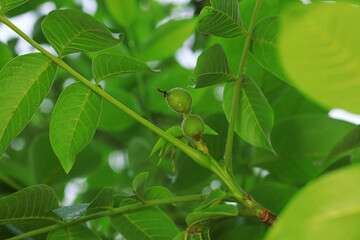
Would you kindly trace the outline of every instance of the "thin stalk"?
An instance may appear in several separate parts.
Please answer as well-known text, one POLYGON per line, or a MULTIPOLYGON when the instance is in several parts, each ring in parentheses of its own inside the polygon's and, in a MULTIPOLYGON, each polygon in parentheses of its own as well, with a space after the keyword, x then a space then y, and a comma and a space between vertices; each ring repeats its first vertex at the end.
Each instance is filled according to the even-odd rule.
POLYGON ((2 22, 14 31, 19 35, 25 40, 47 57, 70 74, 75 78, 82 83, 115 106, 123 111, 131 117, 166 140, 170 142, 181 150, 196 162, 200 165, 206 168, 210 168, 210 163, 208 160, 208 156, 190 147, 184 143, 179 140, 168 134, 164 131, 142 117, 123 104, 118 101, 110 95, 95 85, 90 82, 60 59, 56 57, 42 47, 35 41, 28 36, 18 28, 4 16, 0 16, 0 21, 2 22))
POLYGON ((116 215, 127 212, 132 211, 151 206, 169 204, 189 202, 193 201, 197 201, 205 199, 207 195, 205 194, 198 195, 193 195, 177 197, 172 198, 164 199, 149 201, 145 203, 138 203, 122 207, 112 209, 102 212, 83 217, 70 222, 66 222, 49 226, 35 230, 13 237, 6 239, 9 240, 16 240, 23 239, 27 237, 31 237, 37 235, 48 232, 64 228, 68 228, 91 220, 111 216, 116 215))
POLYGON ((1 173, 0 174, 0 181, 2 181, 8 185, 9 186, 13 188, 13 189, 18 191, 24 188, 23 186, 22 186, 18 183, 12 179, 5 175, 1 173))
POLYGON ((229 173, 233 173, 232 166, 232 152, 235 126, 237 113, 238 113, 238 108, 242 84, 242 80, 246 63, 247 57, 250 49, 252 36, 255 25, 256 20, 261 4, 261 0, 257 0, 256 5, 254 9, 248 31, 246 37, 243 51, 238 71, 238 78, 235 82, 234 92, 233 97, 230 122, 229 125, 227 138, 224 157, 224 167, 229 173))

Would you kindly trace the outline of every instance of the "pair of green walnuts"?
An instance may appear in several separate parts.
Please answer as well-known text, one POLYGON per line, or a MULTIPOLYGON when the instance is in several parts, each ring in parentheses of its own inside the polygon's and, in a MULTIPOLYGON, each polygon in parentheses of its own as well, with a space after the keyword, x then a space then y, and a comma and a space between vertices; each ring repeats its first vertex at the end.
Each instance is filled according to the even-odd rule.
POLYGON ((205 126, 202 118, 195 114, 191 114, 192 98, 189 92, 184 89, 180 88, 172 88, 169 92, 158 89, 159 92, 163 93, 165 98, 168 105, 172 110, 176 112, 185 115, 181 125, 182 130, 184 135, 197 141, 201 141, 201 136, 205 130, 205 126))

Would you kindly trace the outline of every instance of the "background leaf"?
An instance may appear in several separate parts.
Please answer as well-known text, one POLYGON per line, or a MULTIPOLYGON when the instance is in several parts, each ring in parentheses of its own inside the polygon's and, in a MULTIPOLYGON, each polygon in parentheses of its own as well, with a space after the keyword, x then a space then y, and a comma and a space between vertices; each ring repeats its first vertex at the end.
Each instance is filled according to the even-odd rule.
POLYGON ((333 162, 334 161, 329 161, 334 158, 338 158, 345 155, 345 154, 349 154, 351 151, 356 149, 360 147, 360 126, 358 126, 355 128, 344 137, 341 141, 336 144, 329 154, 321 163, 329 165, 329 163, 333 162))
POLYGON ((358 99, 360 88, 360 73, 359 69, 360 61, 360 33, 357 29, 357 24, 352 24, 360 22, 360 8, 347 2, 336 2, 338 3, 304 5, 288 11, 282 18, 282 27, 279 40, 280 55, 285 69, 295 86, 311 98, 329 108, 339 108, 356 113, 360 113, 360 108, 358 103, 358 99))
POLYGON ((173 196, 173 194, 167 188, 160 186, 153 186, 146 189, 145 196, 146 197, 144 197, 146 201, 156 200, 163 199, 172 198, 173 196))
POLYGON ((230 38, 235 37, 241 36, 244 32, 241 26, 241 22, 239 8, 237 0, 229 0, 225 1, 219 0, 211 0, 211 7, 204 7, 201 12, 199 16, 198 31, 204 33, 211 34, 217 36, 230 38))
POLYGON ((190 37, 194 30, 196 23, 194 19, 184 19, 176 21, 171 20, 157 28, 145 46, 141 54, 142 57, 147 60, 159 60, 167 58, 174 54, 177 49, 181 47, 185 40, 190 37))
POLYGON ((189 214, 186 218, 186 222, 190 227, 195 228, 202 228, 210 225, 215 222, 229 218, 232 218, 237 216, 238 212, 238 210, 236 206, 232 205, 220 204, 222 205, 218 205, 210 206, 204 209, 195 211, 189 214))
POLYGON ((126 27, 130 27, 136 18, 138 13, 138 9, 139 7, 136 0, 117 1, 115 0, 105 0, 105 2, 107 9, 110 13, 113 18, 121 25, 125 26, 126 27))
MULTIPOLYGON (((266 149, 270 151, 274 151, 271 144, 270 138, 270 134, 273 124, 273 112, 270 105, 261 91, 254 81, 248 77, 243 79, 243 85, 241 91, 239 107, 235 128, 235 130, 240 137, 249 143, 255 146, 266 149)), ((234 87, 234 83, 227 83, 224 90, 224 109, 227 119, 230 119, 231 110, 234 87)))
POLYGON ((259 63, 265 68, 273 74, 283 80, 288 82, 288 78, 284 72, 283 67, 279 54, 278 40, 280 32, 280 18, 276 16, 273 16, 266 18, 256 24, 253 35, 251 49, 250 49, 252 54, 259 63))
POLYGON ((91 140, 96 130, 100 115, 102 98, 100 97, 91 90, 81 83, 74 83, 63 90, 56 104, 52 115, 49 132, 51 144, 63 167, 66 173, 70 171, 75 161, 76 156, 91 140))
MULTIPOLYGON (((115 216, 111 217, 111 222, 114 228, 122 234, 126 239, 131 240, 149 240, 153 239, 172 240, 179 232, 176 226, 170 219, 166 214, 157 207, 149 207, 142 209, 125 213, 115 216)), ((131 202, 130 199, 126 202, 131 202)))
POLYGON ((145 195, 147 181, 149 173, 150 172, 144 172, 140 173, 136 176, 135 177, 132 184, 133 189, 137 196, 141 198, 142 199, 144 199, 145 195))
POLYGON ((15 222, 19 221, 32 220, 39 220, 39 219, 52 221, 56 219, 49 216, 48 211, 54 209, 58 207, 58 200, 55 193, 53 189, 45 185, 35 185, 21 190, 6 197, 0 198, 0 223, 3 224, 15 222))
POLYGON ((46 240, 61 240, 65 239, 78 240, 100 240, 102 239, 95 234, 95 233, 85 226, 83 225, 76 225, 76 226, 68 228, 68 232, 64 229, 62 229, 50 232, 47 237, 46 240))
POLYGON ((13 9, 23 4, 29 0, 1 0, 0 1, 1 13, 5 13, 12 9, 13 9), (4 1, 6 2, 5 5, 4 9, 2 8, 4 3, 4 1))
POLYGON ((233 75, 229 65, 228 64, 225 53, 221 45, 215 44, 209 48, 204 50, 198 58, 196 67, 195 68, 192 77, 195 82, 195 87, 198 88, 210 86, 218 83, 235 80, 236 76, 233 75))
POLYGON ((287 206, 279 217, 277 224, 271 229, 266 238, 268 240, 274 239, 278 240, 287 239, 307 239, 309 238, 320 239, 324 238, 329 240, 338 239, 344 236, 350 240, 360 238, 360 231, 357 225, 360 219, 359 208, 360 188, 358 188, 360 166, 355 166, 328 174, 308 185, 295 196, 287 206))
POLYGON ((4 43, 0 42, 0 53, 1 51, 0 60, 0 71, 3 67, 3 66, 13 58, 13 55, 9 49, 4 43))
POLYGON ((145 72, 153 72, 153 70, 146 65, 146 63, 131 57, 123 56, 115 54, 100 54, 93 59, 92 68, 93 75, 97 83, 102 80, 112 76, 128 73, 145 72))
POLYGON ((353 129, 354 125, 346 122, 329 118, 326 114, 306 114, 292 117, 282 121, 275 126, 272 132, 272 141, 274 148, 277 153, 277 156, 259 151, 257 154, 254 164, 259 167, 267 169, 275 177, 287 183, 292 183, 303 184, 316 177, 320 172, 324 170, 324 166, 313 164, 318 160, 326 157, 335 144, 343 138, 345 134, 353 129))
POLYGON ((113 195, 114 189, 111 187, 104 187, 93 200, 90 204, 87 209, 87 211, 92 210, 105 209, 112 208, 114 203, 113 195))
POLYGON ((0 100, 1 104, 0 113, 0 156, 1 156, 10 142, 20 133, 30 120, 51 88, 56 72, 56 65, 52 63, 49 59, 39 53, 35 53, 17 57, 12 60, 4 67, 0 73, 0 89, 4 89, 0 93, 0 100))
POLYGON ((42 23, 42 30, 46 38, 59 55, 60 56, 73 53, 80 52, 98 51, 99 50, 117 45, 120 41, 114 38, 111 33, 106 27, 91 16, 83 12, 70 9, 64 10, 55 10, 49 13, 42 23))

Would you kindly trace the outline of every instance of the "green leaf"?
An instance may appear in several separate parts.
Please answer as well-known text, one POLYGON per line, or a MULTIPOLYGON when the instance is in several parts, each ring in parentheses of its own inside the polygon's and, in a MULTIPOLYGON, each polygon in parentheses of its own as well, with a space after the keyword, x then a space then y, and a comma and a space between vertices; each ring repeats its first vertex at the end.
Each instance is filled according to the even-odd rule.
POLYGON ((0 8, 1 6, 0 13, 3 14, 4 14, 10 10, 15 8, 27 2, 29 0, 0 0, 0 8))
POLYGON ((206 124, 205 125, 205 129, 203 134, 206 135, 218 135, 218 133, 216 131, 206 124))
POLYGON ((190 37, 194 30, 196 22, 194 19, 184 19, 182 20, 174 21, 172 20, 164 24, 157 28, 150 39, 147 43, 146 46, 142 52, 141 56, 148 60, 159 60, 167 58, 173 55, 177 49, 181 47, 185 40, 190 37))
POLYGON ((8 145, 24 128, 37 110, 43 100, 48 93, 53 83, 56 71, 56 65, 52 63, 49 59, 39 53, 34 53, 16 57, 12 60, 4 67, 0 73, 0 96, 1 107, 0 108, 0 156, 2 155, 8 145))
POLYGON ((254 200, 255 198, 257 202, 261 202, 262 205, 274 213, 279 214, 289 201, 293 195, 297 192, 298 188, 284 183, 276 182, 262 182, 255 185, 253 189, 249 193, 254 200))
POLYGON ((113 195, 114 189, 111 187, 104 187, 93 200, 90 204, 87 209, 87 211, 91 210, 106 209, 112 208, 114 203, 113 195))
POLYGON ((73 53, 80 52, 98 51, 107 48, 117 45, 121 41, 113 37, 111 33, 104 25, 100 23, 92 16, 77 10, 65 9, 67 10, 55 10, 49 13, 42 23, 42 30, 46 38, 59 55, 60 56, 73 53))
POLYGON ((74 164, 76 155, 86 146, 89 144, 96 130, 100 115, 101 109, 102 98, 100 97, 91 90, 81 83, 74 83, 63 90, 54 108, 50 124, 50 128, 49 132, 51 144, 65 171, 68 174, 74 164))
POLYGON ((85 226, 83 225, 76 225, 76 226, 68 228, 67 230, 63 229, 58 230, 50 232, 47 237, 46 240, 62 240, 66 239, 77 240, 99 240, 103 239, 98 236, 91 230, 85 226))
POLYGON ((346 122, 329 118, 326 114, 308 114, 292 117, 282 121, 275 126, 272 132, 272 143, 277 153, 277 157, 272 154, 258 152, 254 164, 259 167, 269 170, 272 175, 282 181, 289 183, 304 184, 315 177, 324 170, 324 166, 319 166, 313 162, 326 157, 331 150, 333 146, 343 138, 345 134, 353 129, 354 125, 346 122))
POLYGON ((102 161, 102 155, 99 148, 95 142, 92 142, 79 153, 77 157, 77 160, 74 165, 71 172, 68 174, 65 173, 57 157, 53 151, 49 138, 49 133, 45 132, 35 137, 33 137, 28 151, 28 158, 31 171, 37 183, 41 183, 49 185, 56 190, 63 187, 65 182, 77 177, 81 177, 99 168, 102 161))
POLYGON ((327 164, 332 163, 334 158, 339 158, 346 155, 347 154, 351 153, 351 151, 356 149, 360 147, 360 126, 358 126, 355 128, 350 132, 339 142, 335 145, 329 154, 325 159, 321 161, 322 164, 327 163, 327 164))
POLYGON ((76 204, 59 208, 52 210, 52 212, 56 214, 58 216, 64 221, 69 221, 77 219, 83 215, 87 209, 89 205, 89 203, 86 203, 82 204, 76 204))
POLYGON ((134 58, 119 55, 115 54, 100 54, 93 59, 92 68, 93 75, 96 81, 99 82, 109 77, 113 76, 127 73, 146 72, 155 72, 150 68, 143 62, 134 58))
POLYGON ((215 44, 209 48, 204 50, 198 58, 196 66, 192 75, 192 79, 193 79, 195 83, 195 87, 198 88, 205 87, 224 82, 229 81, 236 80, 236 76, 233 75, 229 65, 224 51, 221 45, 215 44))
POLYGON ((155 239, 168 240, 172 240, 179 232, 176 226, 166 214, 157 207, 149 207, 138 210, 124 213, 111 217, 111 222, 114 228, 123 235, 126 239, 131 240, 150 240, 155 239))
POLYGON ((227 196, 225 192, 219 189, 216 189, 212 191, 211 192, 207 197, 201 204, 198 208, 194 209, 197 210, 201 210, 208 207, 214 203, 218 201, 220 201, 227 196))
POLYGON ((54 209, 58 207, 58 200, 55 193, 53 189, 45 185, 37 185, 35 186, 27 187, 6 197, 0 198, 0 224, 14 223, 15 222, 29 220, 45 220, 54 221, 55 219, 48 214, 50 210, 54 209))
POLYGON ((146 201, 147 201, 172 198, 173 196, 173 194, 167 188, 160 186, 153 186, 149 188, 147 188, 145 193, 145 197, 144 197, 146 201))
POLYGON ((220 221, 226 219, 236 217, 238 213, 238 210, 236 206, 232 205, 229 205, 223 204, 221 205, 217 205, 211 206, 207 208, 190 213, 186 218, 186 222, 190 227, 195 228, 197 227, 202 228, 211 225, 212 223, 220 221))
MULTIPOLYGON (((183 134, 182 130, 180 126, 174 126, 166 130, 166 134, 167 133, 174 137, 179 137, 183 136, 183 134)), ((151 156, 162 148, 167 142, 168 141, 161 137, 160 137, 153 148, 151 153, 150 156, 151 156)))
POLYGON ((144 199, 145 195, 147 180, 149 173, 150 172, 143 172, 141 173, 140 173, 136 176, 135 177, 132 183, 132 185, 133 189, 137 196, 141 198, 142 199, 144 199))
POLYGON ((5 64, 9 62, 13 57, 13 56, 7 45, 3 44, 5 43, 0 42, 0 53, 1 51, 0 60, 0 72, 1 70, 5 64))
POLYGON ((327 174, 303 188, 291 201, 283 211, 279 218, 278 222, 270 230, 267 235, 266 240, 281 240, 290 239, 294 240, 311 239, 326 239, 333 240, 340 239, 346 236, 346 239, 355 240, 360 238, 360 230, 358 226, 360 219, 360 215, 359 211, 360 207, 360 190, 359 186, 360 176, 360 166, 358 165, 353 167, 344 169, 327 174))
POLYGON ((288 78, 283 69, 283 65, 279 55, 278 42, 280 27, 280 21, 279 17, 275 16, 270 17, 266 18, 256 24, 253 35, 252 44, 250 49, 252 54, 259 63, 266 69, 279 78, 285 81, 288 81, 288 78))
POLYGON ((140 7, 138 5, 136 0, 117 1, 111 0, 105 0, 105 2, 107 9, 113 18, 121 25, 122 25, 129 28, 136 18, 140 7))
MULTIPOLYGON (((243 79, 243 85, 241 90, 239 106, 235 128, 236 133, 243 139, 253 145, 274 152, 270 139, 270 135, 273 125, 273 112, 267 100, 260 89, 252 79, 247 77, 243 79)), ((224 90, 224 109, 227 119, 230 119, 234 86, 234 82, 230 83, 227 83, 224 90)))
MULTIPOLYGON (((99 125, 99 129, 101 129, 110 132, 115 132, 127 129, 133 124, 135 123, 135 120, 119 109, 108 101, 104 101, 100 118, 99 125)), ((134 111, 141 115, 139 108, 139 104, 135 96, 130 92, 120 88, 116 88, 106 87, 105 85, 105 91, 114 98, 128 107, 134 111)))
POLYGON ((337 2, 335 3, 302 5, 297 8, 288 11, 282 18, 282 27, 279 39, 279 47, 281 59, 285 69, 294 85, 311 98, 329 108, 339 108, 356 113, 360 113, 360 105, 358 104, 360 87, 360 67, 360 33, 358 30, 358 24, 353 23, 360 23, 360 8, 347 2, 337 2))
POLYGON ((198 29, 199 32, 210 34, 217 36, 229 38, 237 37, 243 35, 244 31, 241 25, 241 22, 239 8, 237 0, 229 0, 225 1, 221 0, 211 0, 211 7, 206 6, 202 10, 199 16, 198 29))

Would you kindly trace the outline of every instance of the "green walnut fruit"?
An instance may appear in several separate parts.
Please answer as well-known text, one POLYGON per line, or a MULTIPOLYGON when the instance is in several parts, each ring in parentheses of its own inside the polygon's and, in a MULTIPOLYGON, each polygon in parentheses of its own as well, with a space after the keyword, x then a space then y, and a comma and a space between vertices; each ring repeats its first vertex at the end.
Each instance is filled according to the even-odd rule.
POLYGON ((165 92, 164 95, 166 99, 166 101, 169 107, 174 111, 178 113, 186 113, 184 114, 190 113, 191 109, 192 102, 192 98, 190 94, 187 90, 180 88, 174 88, 169 91, 170 92, 165 92))
POLYGON ((183 121, 181 126, 184 134, 189 137, 192 138, 196 139, 198 142, 201 138, 201 134, 202 135, 205 129, 205 126, 203 121, 202 118, 197 115, 193 114, 190 114, 186 117, 185 117, 183 121))

